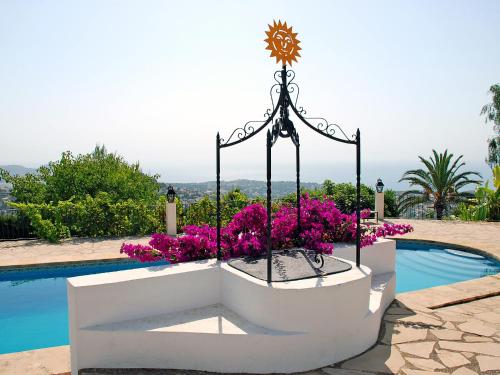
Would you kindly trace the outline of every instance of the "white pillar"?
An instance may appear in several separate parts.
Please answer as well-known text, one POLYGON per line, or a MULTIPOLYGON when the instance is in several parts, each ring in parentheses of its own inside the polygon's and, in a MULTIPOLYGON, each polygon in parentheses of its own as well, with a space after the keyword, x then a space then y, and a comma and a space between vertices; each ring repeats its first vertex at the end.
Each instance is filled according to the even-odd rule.
POLYGON ((384 194, 385 193, 381 192, 382 193, 376 192, 375 199, 375 211, 379 212, 378 213, 378 218, 381 220, 385 219, 384 218, 384 194))
POLYGON ((167 234, 169 235, 176 236, 177 234, 176 212, 176 204, 167 202, 166 205, 166 220, 167 234))

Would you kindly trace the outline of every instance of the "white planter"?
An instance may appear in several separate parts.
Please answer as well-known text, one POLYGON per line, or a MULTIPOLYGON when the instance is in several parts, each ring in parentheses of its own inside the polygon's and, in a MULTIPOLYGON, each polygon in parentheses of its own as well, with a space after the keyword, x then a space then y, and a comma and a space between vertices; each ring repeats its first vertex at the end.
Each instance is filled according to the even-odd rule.
POLYGON ((245 274, 222 262, 211 260, 85 276, 68 279, 72 372, 76 375, 79 369, 92 367, 117 368, 170 368, 225 372, 239 372, 260 373, 306 371, 347 359, 367 349, 376 341, 383 312, 394 297, 395 283, 394 265, 395 241, 384 240, 361 250, 363 267, 357 269, 351 260, 355 254, 354 246, 338 246, 334 254, 347 260, 354 266, 350 271, 318 278, 268 284, 245 274))

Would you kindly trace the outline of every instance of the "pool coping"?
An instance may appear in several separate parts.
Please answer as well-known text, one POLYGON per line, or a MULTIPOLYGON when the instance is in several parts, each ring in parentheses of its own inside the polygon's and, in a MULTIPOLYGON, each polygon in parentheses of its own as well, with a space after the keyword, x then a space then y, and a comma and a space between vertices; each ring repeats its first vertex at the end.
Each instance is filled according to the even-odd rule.
POLYGON ((56 267, 76 265, 83 265, 103 263, 113 263, 117 262, 130 263, 135 262, 128 257, 119 256, 117 257, 112 257, 97 259, 94 258, 86 260, 84 259, 64 261, 60 261, 37 263, 15 264, 0 265, 0 271, 7 269, 26 269, 40 267, 56 267))
MULTIPOLYGON (((395 298, 410 307, 424 309, 434 309, 469 302, 476 300, 500 295, 500 273, 496 274, 450 284, 406 292, 398 293, 395 298)), ((411 242, 433 244, 444 246, 452 246, 462 250, 488 257, 500 261, 496 255, 486 250, 454 243, 423 239, 387 237, 402 242, 411 242)))
POLYGON ((398 241, 405 242, 413 242, 433 244, 437 245, 446 246, 452 246, 462 250, 488 257, 492 258, 500 262, 500 257, 493 253, 483 249, 455 243, 423 239, 407 238, 391 237, 386 238, 391 239, 398 241))

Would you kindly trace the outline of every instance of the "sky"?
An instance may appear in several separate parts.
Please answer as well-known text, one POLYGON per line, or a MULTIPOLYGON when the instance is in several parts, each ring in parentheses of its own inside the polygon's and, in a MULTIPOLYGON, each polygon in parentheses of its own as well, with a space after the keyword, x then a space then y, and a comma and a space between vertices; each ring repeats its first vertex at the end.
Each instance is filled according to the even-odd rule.
MULTIPOLYGON (((362 141, 362 182, 373 185, 380 176, 388 187, 399 188, 398 180, 404 171, 419 166, 418 156, 430 157, 432 149, 463 155, 468 167, 490 177, 486 162, 486 140, 493 132, 479 115, 482 106, 490 101, 489 86, 500 81, 499 21, 500 1, 169 1, 82 1, 0 1, 0 165, 13 164, 35 167, 59 158, 62 152, 87 153, 100 143, 132 162, 139 161, 145 172, 161 174, 160 181, 203 181, 215 179, 215 136, 219 130, 223 138, 249 120, 260 120, 271 105, 269 92, 277 65, 265 48, 265 31, 270 22, 280 19, 292 26, 302 44, 301 58, 292 67, 301 90, 297 105, 306 108, 308 116, 320 116, 340 125, 349 136, 360 128, 362 141)), ((292 118, 301 138, 302 177, 304 181, 355 181, 355 147, 326 140, 292 118)), ((222 150, 222 179, 265 179, 265 131, 240 146, 222 150)), ((273 150, 273 179, 294 180, 295 151, 289 139, 280 139, 273 150)))

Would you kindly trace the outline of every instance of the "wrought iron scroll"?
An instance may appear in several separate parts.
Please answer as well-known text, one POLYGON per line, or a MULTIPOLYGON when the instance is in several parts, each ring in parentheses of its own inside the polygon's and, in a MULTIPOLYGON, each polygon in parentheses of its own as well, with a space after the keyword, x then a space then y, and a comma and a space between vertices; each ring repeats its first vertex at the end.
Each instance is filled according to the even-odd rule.
MULTIPOLYGON (((305 117, 307 111, 302 107, 298 107, 298 102, 300 91, 299 87, 294 81, 296 73, 292 70, 287 70, 285 65, 283 69, 274 73, 275 82, 269 90, 272 108, 267 110, 264 114, 265 120, 253 120, 246 123, 232 132, 227 140, 222 139, 217 133, 216 145, 217 181, 217 259, 222 260, 220 233, 221 221, 220 212, 221 208, 220 199, 220 149, 240 143, 254 136, 272 123, 272 128, 267 131, 267 203, 268 217, 267 230, 268 282, 271 282, 271 263, 272 253, 270 236, 271 232, 271 148, 279 138, 290 138, 296 147, 297 196, 298 224, 296 237, 299 238, 300 232, 300 174, 299 137, 294 125, 289 118, 289 106, 301 122, 316 132, 330 139, 343 143, 356 145, 356 221, 357 225, 356 232, 356 265, 360 267, 360 241, 361 237, 360 220, 360 135, 359 128, 353 136, 349 137, 338 124, 330 123, 325 117, 305 117), (279 117, 275 118, 280 110, 279 117)), ((320 266, 316 268, 322 268, 324 264, 323 254, 319 251, 315 251, 314 262, 320 266)))

